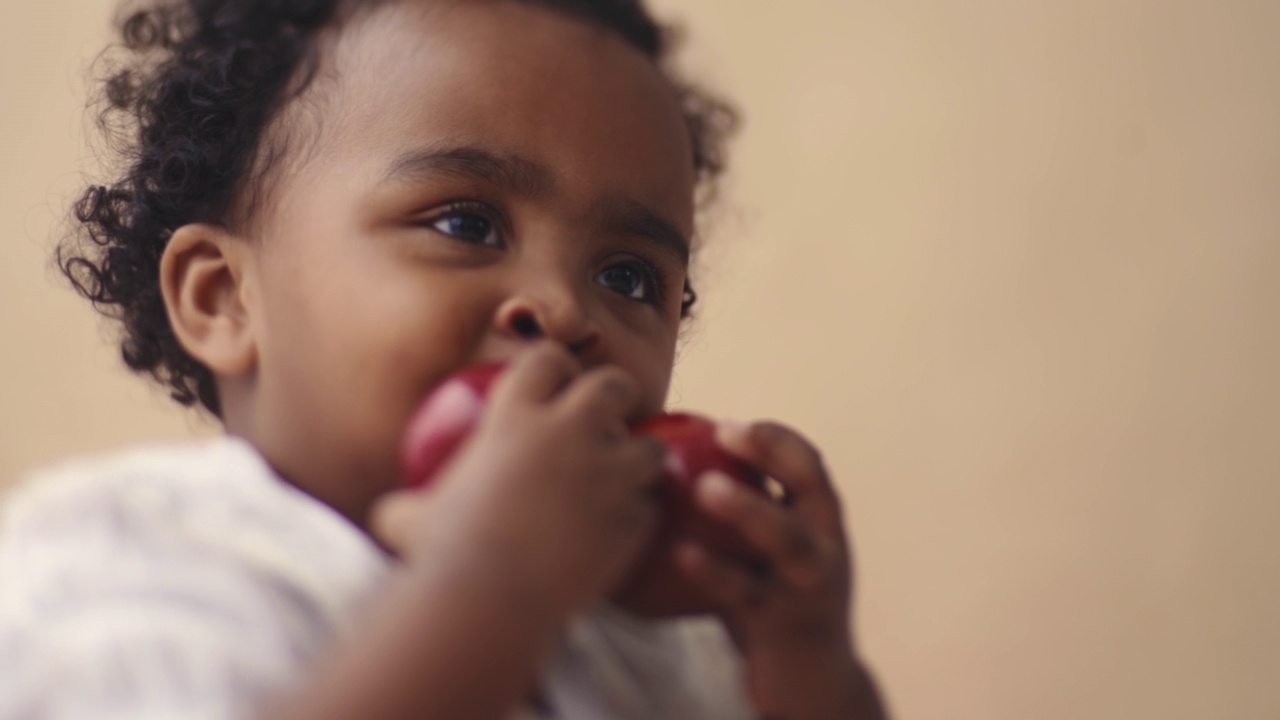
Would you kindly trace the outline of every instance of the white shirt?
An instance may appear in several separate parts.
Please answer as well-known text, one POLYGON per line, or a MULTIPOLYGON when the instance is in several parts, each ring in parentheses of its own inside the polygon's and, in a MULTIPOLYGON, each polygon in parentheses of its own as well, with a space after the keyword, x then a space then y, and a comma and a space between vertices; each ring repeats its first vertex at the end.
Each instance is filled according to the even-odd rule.
MULTIPOLYGON (((3 720, 230 719, 251 717, 264 701, 300 681, 311 663, 337 639, 353 631, 361 610, 391 571, 390 560, 364 534, 331 509, 278 478, 247 442, 228 437, 198 444, 147 448, 98 459, 66 464, 31 478, 6 497, 0 517, 0 716, 3 720)), ((744 720, 752 716, 743 688, 740 663, 720 625, 708 618, 648 623, 607 608, 574 621, 545 675, 545 691, 554 718, 605 720, 744 720)), ((517 710, 516 718, 539 718, 532 708, 517 710)))

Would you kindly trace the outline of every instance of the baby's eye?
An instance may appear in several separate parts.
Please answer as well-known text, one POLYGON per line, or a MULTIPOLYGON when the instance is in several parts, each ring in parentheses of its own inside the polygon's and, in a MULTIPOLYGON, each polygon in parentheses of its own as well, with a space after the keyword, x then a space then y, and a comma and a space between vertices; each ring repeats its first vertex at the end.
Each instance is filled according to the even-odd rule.
POLYGON ((454 209, 429 221, 430 227, 439 232, 467 243, 487 247, 498 247, 502 245, 494 222, 487 216, 471 210, 454 209))
POLYGON ((596 277, 596 281, 603 286, 633 300, 644 302, 657 302, 654 296, 656 289, 656 283, 653 278, 653 273, 645 267, 634 264, 617 264, 604 269, 596 277))

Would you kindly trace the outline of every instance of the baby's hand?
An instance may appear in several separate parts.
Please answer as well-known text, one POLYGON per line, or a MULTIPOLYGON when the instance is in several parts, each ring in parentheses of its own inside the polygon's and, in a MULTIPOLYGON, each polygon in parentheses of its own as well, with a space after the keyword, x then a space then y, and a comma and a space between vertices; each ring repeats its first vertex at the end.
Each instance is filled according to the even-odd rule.
POLYGON ((411 565, 444 566, 447 576, 497 584, 530 610, 544 609, 560 619, 589 605, 615 585, 649 539, 658 513, 651 489, 661 475, 663 452, 656 440, 631 437, 625 420, 635 412, 640 395, 634 380, 619 368, 605 367, 583 372, 575 359, 557 345, 546 343, 517 358, 495 383, 487 408, 476 430, 427 491, 399 491, 384 497, 374 509, 373 530, 377 539, 411 565))
POLYGON ((837 719, 879 720, 885 716, 871 679, 853 650, 849 617, 852 588, 850 558, 839 503, 817 451, 799 435, 783 426, 761 423, 749 427, 721 426, 718 439, 725 449, 760 468, 784 487, 784 499, 777 502, 731 479, 710 472, 699 479, 694 498, 703 513, 736 530, 766 563, 753 566, 718 553, 691 540, 676 549, 677 562, 719 606, 720 613, 744 655, 752 700, 761 716, 783 720, 837 719))

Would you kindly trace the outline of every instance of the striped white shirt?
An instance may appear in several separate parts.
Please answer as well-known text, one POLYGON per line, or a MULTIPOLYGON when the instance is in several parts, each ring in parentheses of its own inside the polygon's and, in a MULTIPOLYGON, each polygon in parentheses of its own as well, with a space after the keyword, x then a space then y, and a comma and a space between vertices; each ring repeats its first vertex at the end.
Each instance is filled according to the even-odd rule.
MULTIPOLYGON (((33 476, 5 497, 0 516, 0 720, 228 720, 252 717, 263 702, 302 680, 310 664, 338 639, 357 629, 361 611, 391 571, 390 561, 375 544, 336 512, 278 478, 248 443, 225 437, 197 444, 146 448, 64 465, 33 476)), ((752 717, 742 684, 740 663, 719 623, 708 619, 645 623, 608 607, 573 622, 544 677, 549 710, 517 709, 514 718, 556 717, 566 720, 743 720, 752 717)))

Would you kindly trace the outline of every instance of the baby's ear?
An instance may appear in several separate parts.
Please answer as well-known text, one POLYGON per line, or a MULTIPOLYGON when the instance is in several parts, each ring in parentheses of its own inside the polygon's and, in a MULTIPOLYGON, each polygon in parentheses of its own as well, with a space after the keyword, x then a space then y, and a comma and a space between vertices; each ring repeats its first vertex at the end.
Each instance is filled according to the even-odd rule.
POLYGON ((160 262, 160 285, 170 324, 182 347, 217 377, 242 377, 255 369, 257 361, 257 346, 249 303, 246 298, 252 272, 252 249, 249 242, 224 228, 207 224, 192 224, 178 228, 169 241, 160 262))

